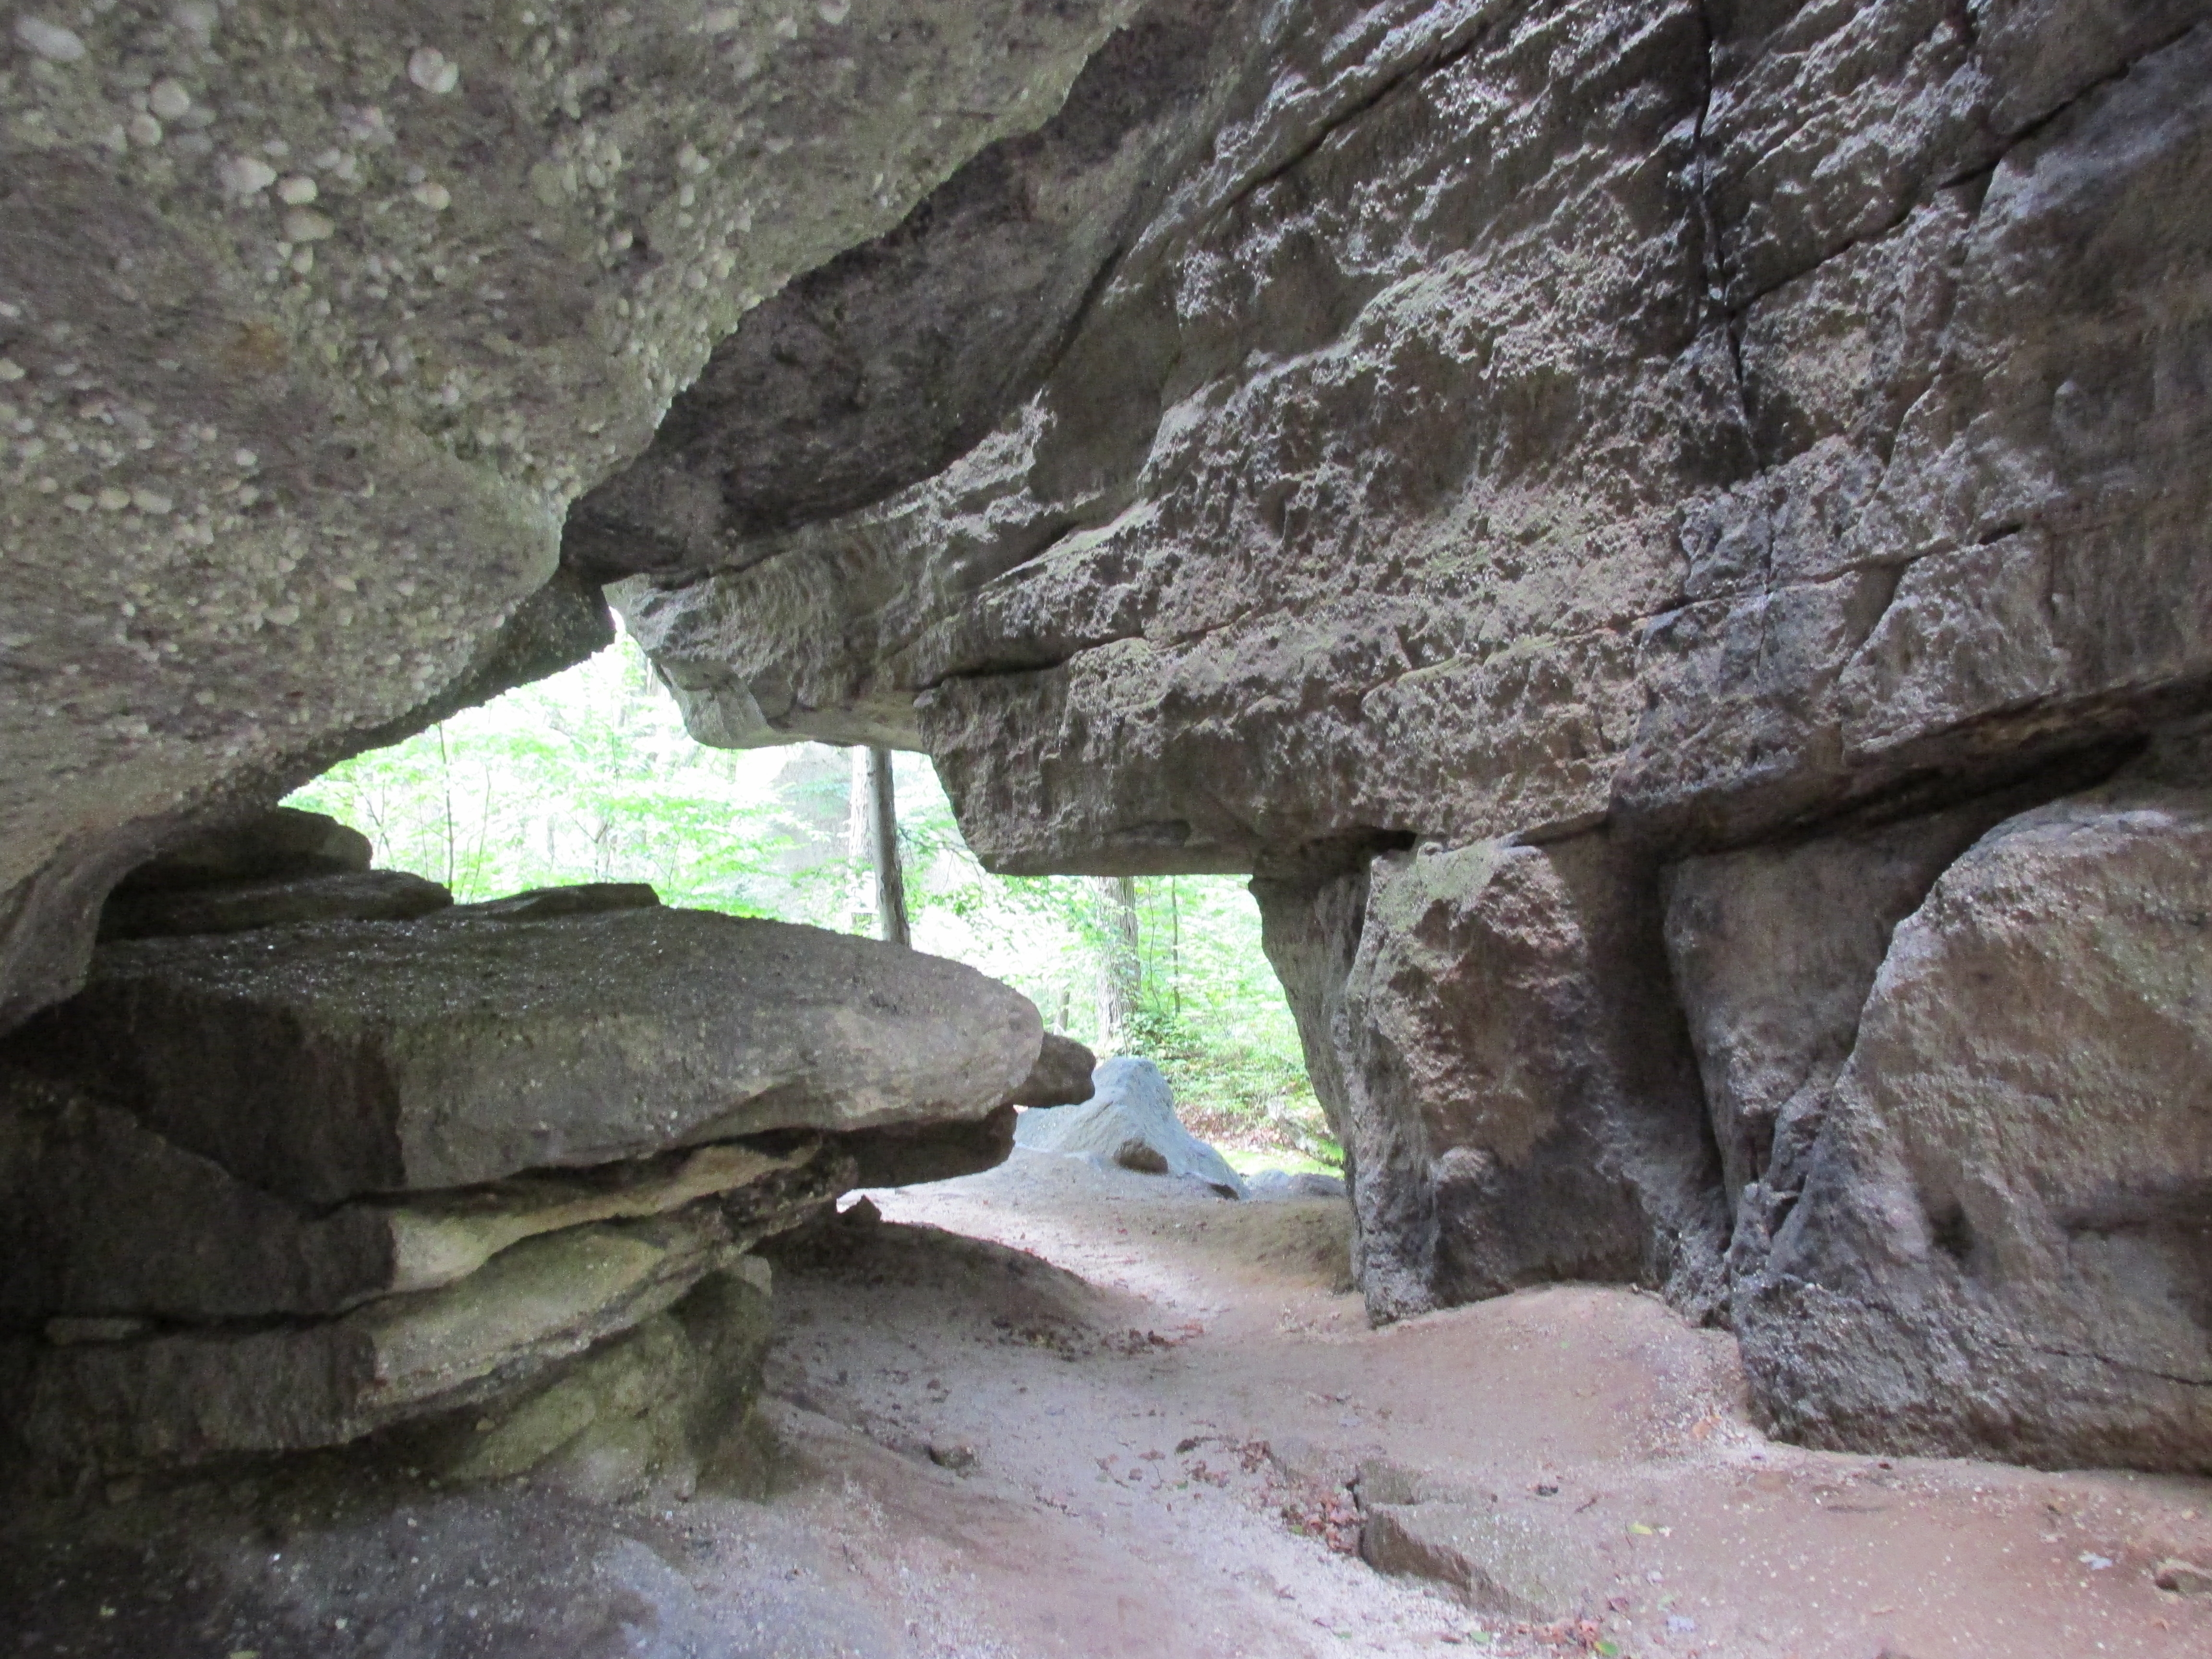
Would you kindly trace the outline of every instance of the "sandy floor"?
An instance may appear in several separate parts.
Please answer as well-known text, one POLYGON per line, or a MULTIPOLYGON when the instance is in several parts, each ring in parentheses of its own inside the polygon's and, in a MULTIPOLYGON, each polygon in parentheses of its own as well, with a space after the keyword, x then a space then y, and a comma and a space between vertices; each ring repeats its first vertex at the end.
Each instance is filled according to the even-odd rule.
POLYGON ((1687 1328, 1654 1297, 1597 1287, 1557 1287, 1370 1332, 1345 1282, 1342 1207, 1324 1200, 1229 1205, 1151 1180, 1025 1155, 1018 1164, 967 1181, 876 1196, 888 1224, 842 1264, 787 1273, 780 1290, 788 1322, 772 1382, 786 1400, 884 1445, 970 1467, 962 1477, 913 1484, 871 1540, 904 1570, 871 1581, 902 1602, 923 1652, 1255 1655, 1430 1652, 1470 1644, 1504 1652, 1578 1651, 1603 1641, 1624 1654, 1939 1659, 1943 1656, 2212 1656, 2212 1601, 2159 1591, 2150 1572, 2165 1556, 2212 1557, 2212 1484, 2118 1474, 2052 1474, 1969 1463, 1815 1454, 1769 1443, 1747 1423, 1730 1340, 1687 1328), (1497 1500, 1556 1540, 1589 1624, 1522 1632, 1410 1581, 1388 1580, 1285 1521, 1327 1528, 1329 1496, 1364 1459, 1382 1456, 1497 1500))
POLYGON ((0 1653, 178 1659, 372 1655, 380 1659, 829 1659, 829 1656, 1285 1656, 1468 1652, 1870 1659, 2212 1655, 2212 1599, 2161 1593, 2150 1571, 2170 1554, 2212 1561, 2212 1483, 1812 1454, 1767 1443, 1747 1423, 1729 1340, 1686 1328, 1656 1299, 1617 1290, 1563 1286, 1370 1332, 1342 1279, 1345 1214, 1335 1200, 1230 1203, 1167 1182, 1024 1153, 1013 1166, 967 1181, 874 1196, 884 1216, 782 1266, 769 1415, 782 1449, 775 1496, 590 1505, 517 1486, 439 1492, 341 1458, 11 1518, 0 1538, 0 1653), (1575 1616, 1534 1628, 1374 1571, 1341 1548, 1355 1541, 1346 1480, 1382 1458, 1522 1523, 1575 1616))

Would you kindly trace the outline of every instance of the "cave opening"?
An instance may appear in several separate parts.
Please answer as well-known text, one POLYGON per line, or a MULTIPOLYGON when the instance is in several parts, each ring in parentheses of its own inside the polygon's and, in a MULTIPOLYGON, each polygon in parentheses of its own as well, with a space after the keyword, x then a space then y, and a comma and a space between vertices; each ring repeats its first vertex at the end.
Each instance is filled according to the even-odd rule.
MULTIPOLYGON (((325 814, 368 836, 374 865, 440 883, 464 906, 529 890, 589 884, 646 884, 668 905, 888 938, 869 817, 866 748, 800 741, 739 750, 697 742, 644 652, 626 629, 611 644, 575 665, 444 719, 400 742, 347 759, 285 798, 289 807, 325 814)), ((963 837, 952 805, 927 755, 890 750, 902 918, 913 948, 972 967, 1028 996, 1048 1030, 1107 1055, 1152 1060, 1171 1090, 1176 1115, 1241 1171, 1334 1175, 1344 1159, 1307 1073, 1294 1016, 1262 947, 1260 912, 1243 878, 1232 876, 1001 876, 987 870, 963 837)))

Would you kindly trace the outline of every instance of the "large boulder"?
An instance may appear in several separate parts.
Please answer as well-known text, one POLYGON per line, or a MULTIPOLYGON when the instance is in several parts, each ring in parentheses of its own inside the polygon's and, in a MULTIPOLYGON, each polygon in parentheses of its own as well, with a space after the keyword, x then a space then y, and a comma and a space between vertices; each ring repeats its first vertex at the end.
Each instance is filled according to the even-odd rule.
POLYGON ((86 990, 11 1038, 7 1051, 25 1067, 71 1079, 137 1114, 148 1127, 264 1191, 321 1206, 362 1195, 467 1186, 548 1166, 581 1166, 776 1129, 852 1130, 898 1123, 981 1120, 1030 1073, 1042 1038, 1038 1013, 1020 994, 957 963, 819 929, 650 906, 531 918, 463 915, 124 942, 100 947, 86 990))
POLYGON ((1029 1109, 1023 1113, 1014 1127, 1014 1144, 1035 1151, 1092 1158, 1140 1172, 1187 1177, 1202 1182, 1228 1198, 1244 1197, 1243 1181, 1217 1150, 1190 1133, 1176 1115, 1172 1090, 1155 1063, 1141 1058, 1117 1055, 1101 1063, 1092 1075, 1092 1095, 1085 1103, 1029 1109))
POLYGON ((2011 817, 1974 844, 1894 933, 1826 1105, 1825 1127, 1776 1222, 1762 1265, 1737 1287, 1735 1315, 1757 1399, 1778 1431, 1819 1445, 2212 1472, 2212 792, 2136 780, 2011 817))
MULTIPOLYGON (((1598 1278, 1665 1285, 1683 1305, 1705 1311, 1719 1297, 1723 1223, 1694 1073, 1667 986, 1657 922, 1635 861, 1597 836, 1540 848, 1486 844, 1383 855, 1372 863, 1364 913, 1330 905, 1330 914, 1360 928, 1340 988, 1308 983, 1299 1012, 1310 1049, 1326 1041, 1334 1048, 1357 1218, 1356 1263, 1371 1313, 1388 1318, 1558 1278, 1598 1278)), ((1261 902, 1273 909, 1293 894, 1263 886, 1261 902)), ((1271 940, 1289 925, 1271 921, 1271 940)))

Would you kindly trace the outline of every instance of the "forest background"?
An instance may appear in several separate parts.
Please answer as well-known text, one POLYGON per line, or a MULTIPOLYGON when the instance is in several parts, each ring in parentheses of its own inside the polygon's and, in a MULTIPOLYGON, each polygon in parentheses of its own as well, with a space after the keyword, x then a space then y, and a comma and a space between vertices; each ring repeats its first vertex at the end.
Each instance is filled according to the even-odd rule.
MULTIPOLYGON (((534 886, 605 880, 650 881, 666 902, 874 935, 878 924, 851 750, 811 744, 753 750, 711 750, 693 740, 642 653, 626 635, 586 663, 456 716, 400 744, 344 763, 292 796, 289 804, 330 813, 371 836, 379 866, 413 871, 446 884, 464 903, 534 886)), ((1238 877, 1008 878, 989 874, 969 850, 927 757, 894 757, 899 836, 913 945, 1007 981, 1035 1001, 1048 1026, 1107 1053, 1145 1054, 1168 1073, 1184 1121, 1244 1167, 1332 1167, 1340 1163, 1304 1071, 1294 1023, 1261 947, 1257 908, 1238 877)))

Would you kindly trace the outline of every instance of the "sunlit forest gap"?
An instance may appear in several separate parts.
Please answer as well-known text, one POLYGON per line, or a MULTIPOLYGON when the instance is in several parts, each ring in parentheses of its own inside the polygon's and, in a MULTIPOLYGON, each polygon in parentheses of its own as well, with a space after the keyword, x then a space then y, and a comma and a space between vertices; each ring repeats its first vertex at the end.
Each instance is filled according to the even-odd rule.
MULTIPOLYGON (((667 902, 872 935, 877 929, 869 865, 855 816, 853 751, 811 743, 751 751, 711 749, 693 740, 641 650, 627 637, 574 669, 462 713, 398 744, 346 761, 292 796, 289 804, 331 813, 371 836, 380 866, 416 872, 446 884, 464 903, 542 884, 615 880, 650 882, 667 902)), ((1036 1003, 1047 1024, 1099 1051, 1145 1054, 1169 1073, 1185 1121, 1243 1164, 1335 1166, 1340 1160, 1306 1078, 1293 1019, 1261 947, 1258 910, 1239 877, 1149 877, 1127 884, 1073 876, 1005 878, 987 872, 968 848, 927 757, 901 753, 895 761, 901 851, 915 947, 963 962, 1013 985, 1036 1003)))

